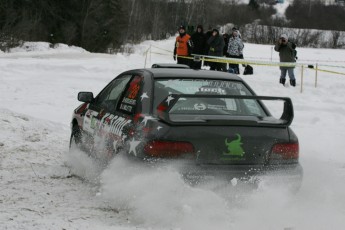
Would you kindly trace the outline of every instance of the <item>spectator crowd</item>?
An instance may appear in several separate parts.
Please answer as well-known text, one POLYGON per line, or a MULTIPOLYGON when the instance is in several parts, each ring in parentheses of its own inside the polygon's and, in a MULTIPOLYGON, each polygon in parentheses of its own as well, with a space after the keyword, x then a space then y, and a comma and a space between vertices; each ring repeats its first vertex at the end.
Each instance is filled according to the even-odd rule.
MULTIPOLYGON (((243 52, 244 46, 240 32, 237 27, 233 27, 229 34, 227 33, 221 34, 218 29, 210 29, 204 33, 203 25, 198 25, 195 32, 194 28, 186 30, 185 26, 181 25, 178 29, 178 35, 176 38, 174 49, 174 60, 177 60, 177 64, 184 64, 194 69, 201 69, 202 65, 201 59, 196 57, 201 56, 220 57, 226 57, 234 59, 243 59, 243 52)), ((274 47, 275 51, 279 52, 280 62, 296 62, 297 56, 296 45, 292 42, 288 40, 288 36, 286 34, 282 34, 274 47)), ((228 63, 213 61, 204 61, 204 66, 209 66, 210 70, 227 72, 236 74, 240 74, 239 63, 228 63)), ((281 65, 280 70, 282 71, 278 82, 285 86, 286 80, 286 75, 288 74, 290 81, 290 85, 294 87, 296 86, 296 80, 294 74, 294 67, 281 65)), ((241 64, 244 68, 243 74, 253 74, 253 68, 249 65, 241 64)))
MULTIPOLYGON (((179 34, 176 38, 174 49, 174 60, 177 60, 177 64, 184 64, 189 66, 194 69, 201 69, 202 62, 196 58, 191 58, 191 55, 204 55, 218 57, 225 57, 243 59, 243 51, 244 45, 242 41, 240 31, 235 27, 232 28, 231 34, 225 33, 221 35, 218 29, 210 29, 204 33, 203 25, 198 25, 195 31, 187 31, 185 26, 181 25, 178 29, 179 34)), ((239 64, 231 64, 216 62, 205 62, 204 65, 210 66, 210 70, 221 71, 239 74, 239 64)))

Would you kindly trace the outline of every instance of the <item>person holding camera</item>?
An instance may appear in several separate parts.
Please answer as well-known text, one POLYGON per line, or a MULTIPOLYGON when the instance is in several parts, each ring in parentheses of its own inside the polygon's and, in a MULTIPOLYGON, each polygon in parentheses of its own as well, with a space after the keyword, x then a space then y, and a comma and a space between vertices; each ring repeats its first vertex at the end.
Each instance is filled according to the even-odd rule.
MULTIPOLYGON (((279 52, 280 62, 288 62, 293 63, 291 62, 296 62, 296 50, 295 52, 296 45, 288 40, 288 36, 286 34, 282 34, 279 39, 276 43, 274 47, 275 51, 279 52)), ((296 86, 296 80, 294 74, 294 67, 292 67, 280 66, 281 73, 280 80, 279 82, 285 86, 286 78, 286 74, 288 73, 290 80, 290 85, 294 87, 296 86)))

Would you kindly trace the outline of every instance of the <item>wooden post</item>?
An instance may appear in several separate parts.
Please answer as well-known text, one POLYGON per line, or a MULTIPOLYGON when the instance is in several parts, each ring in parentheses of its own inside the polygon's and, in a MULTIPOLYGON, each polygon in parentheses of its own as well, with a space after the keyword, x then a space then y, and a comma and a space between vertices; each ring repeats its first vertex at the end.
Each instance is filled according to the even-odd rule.
POLYGON ((150 47, 146 50, 145 55, 145 59, 144 68, 146 68, 147 58, 148 57, 148 53, 151 49, 151 44, 150 47))
POLYGON ((316 63, 315 74, 315 88, 317 88, 318 74, 318 63, 316 63))
POLYGON ((144 68, 146 68, 147 59, 148 53, 148 49, 145 53, 145 57, 144 68))
POLYGON ((304 65, 302 65, 301 68, 301 84, 300 93, 304 92, 303 91, 303 85, 304 71, 304 65))
POLYGON ((150 62, 152 66, 152 45, 151 43, 149 48, 150 54, 150 62))

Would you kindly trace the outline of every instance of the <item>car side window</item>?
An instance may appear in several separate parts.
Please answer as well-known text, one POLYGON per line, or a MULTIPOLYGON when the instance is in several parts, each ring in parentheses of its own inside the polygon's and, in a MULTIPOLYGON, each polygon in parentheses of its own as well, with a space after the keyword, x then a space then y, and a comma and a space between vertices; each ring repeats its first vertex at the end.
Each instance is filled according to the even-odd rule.
POLYGON ((98 96, 95 103, 96 106, 106 110, 107 111, 112 113, 115 112, 118 102, 126 87, 132 76, 130 75, 125 75, 112 81, 98 96))

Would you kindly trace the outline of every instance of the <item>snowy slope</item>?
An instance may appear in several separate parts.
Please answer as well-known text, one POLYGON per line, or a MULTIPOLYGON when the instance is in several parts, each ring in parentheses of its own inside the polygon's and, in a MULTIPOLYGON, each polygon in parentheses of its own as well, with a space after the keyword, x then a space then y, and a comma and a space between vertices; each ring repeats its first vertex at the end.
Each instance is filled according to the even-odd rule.
POLYGON ((277 16, 283 17, 285 14, 286 9, 289 5, 293 3, 294 0, 285 0, 284 3, 276 4, 275 3, 274 7, 277 11, 277 16))
MULTIPOLYGON (((242 76, 259 95, 288 96, 292 98, 295 110, 295 117, 292 127, 299 137, 301 150, 301 161, 305 175, 301 190, 296 194, 289 193, 282 188, 261 186, 258 190, 244 193, 231 184, 215 182, 204 187, 191 187, 183 182, 173 167, 146 169, 131 164, 117 157, 105 170, 80 152, 68 153, 69 126, 72 110, 79 105, 75 97, 79 91, 92 91, 96 94, 114 77, 127 69, 145 67, 145 52, 151 45, 152 53, 147 53, 146 66, 156 62, 172 62, 171 50, 173 46, 173 39, 158 42, 148 41, 135 47, 135 54, 129 55, 92 54, 74 47, 63 47, 57 50, 50 49, 44 44, 30 45, 31 52, 20 50, 10 53, 0 53, 0 174, 0 229, 276 229, 342 229, 345 224, 345 183, 345 141, 345 117, 344 98, 345 76, 319 72, 318 87, 314 87, 314 71, 305 69, 303 93, 300 93, 301 78, 300 69, 296 69, 298 87, 283 87, 278 84, 279 72, 278 67, 254 66, 254 76, 242 76)), ((299 48, 299 62, 321 63, 331 65, 345 65, 342 61, 344 50, 308 49, 299 48)), ((272 46, 245 44, 245 58, 277 61, 278 53, 271 53, 272 46)), ((345 73, 345 68, 322 67, 345 73)))

